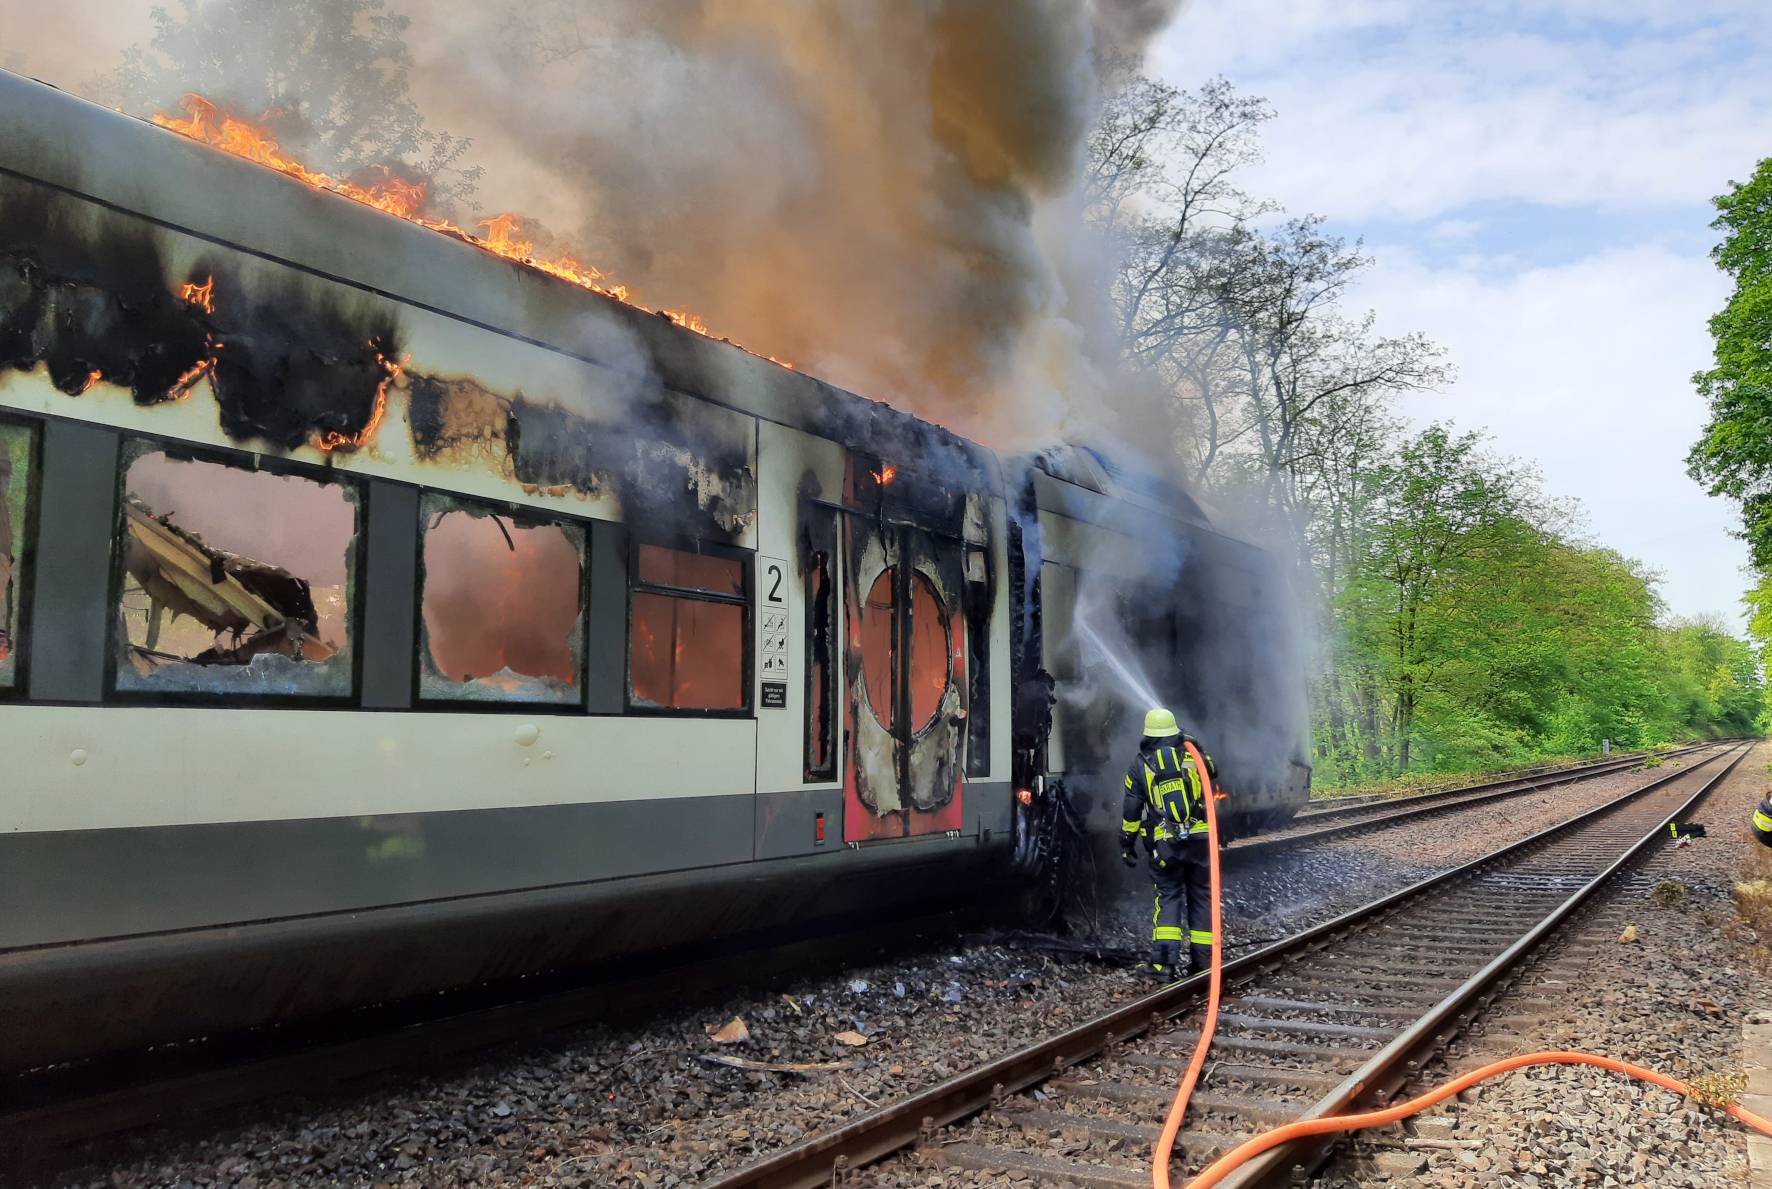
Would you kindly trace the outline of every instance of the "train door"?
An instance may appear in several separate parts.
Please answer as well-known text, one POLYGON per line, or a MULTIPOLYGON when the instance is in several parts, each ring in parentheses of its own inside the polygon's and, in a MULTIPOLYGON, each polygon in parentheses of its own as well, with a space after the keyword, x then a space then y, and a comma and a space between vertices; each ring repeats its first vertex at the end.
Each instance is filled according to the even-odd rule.
POLYGON ((966 625, 961 608, 963 543, 914 527, 851 513, 845 517, 845 618, 848 750, 845 762, 845 842, 959 831, 962 824, 962 748, 965 737, 966 625))

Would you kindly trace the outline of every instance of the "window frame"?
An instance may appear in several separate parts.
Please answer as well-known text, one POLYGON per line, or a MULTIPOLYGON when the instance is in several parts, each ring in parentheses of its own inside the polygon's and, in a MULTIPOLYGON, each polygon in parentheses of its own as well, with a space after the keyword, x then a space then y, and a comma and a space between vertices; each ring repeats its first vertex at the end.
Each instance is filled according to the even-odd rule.
POLYGON ((364 650, 362 640, 368 556, 367 482, 348 472, 251 451, 236 451, 135 430, 120 430, 112 506, 113 519, 102 697, 105 704, 306 709, 335 710, 360 706, 362 697, 364 650), (152 449, 178 460, 210 463, 248 471, 295 477, 344 488, 354 509, 355 521, 347 581, 356 587, 345 617, 351 650, 350 691, 340 694, 304 694, 276 691, 211 693, 183 690, 123 690, 117 683, 120 646, 127 640, 121 612, 127 527, 126 503, 129 466, 152 449))
POLYGON ((626 611, 624 661, 622 678, 623 712, 625 716, 713 719, 749 719, 755 716, 755 551, 732 546, 683 537, 644 536, 630 531, 626 545, 626 611), (735 708, 668 707, 635 702, 632 683, 634 604, 636 594, 649 594, 742 607, 742 706, 735 708), (694 588, 640 580, 640 549, 647 546, 738 561, 742 592, 733 596, 694 588))
POLYGON ((31 617, 36 583, 38 554, 38 526, 40 522, 44 425, 41 419, 20 415, 7 408, 0 408, 0 425, 23 428, 26 439, 26 484, 22 522, 12 525, 19 564, 14 574, 17 617, 16 630, 12 638, 13 676, 10 684, 0 687, 0 701, 24 700, 29 698, 31 654, 31 617))
POLYGON ((967 677, 964 688, 965 724, 965 751, 962 769, 967 779, 988 780, 991 776, 991 704, 992 700, 990 638, 996 603, 996 589, 990 553, 985 545, 965 541, 962 546, 960 616, 966 627, 967 677), (985 577, 977 582, 967 576, 967 562, 975 554, 979 556, 985 577))
POLYGON ((801 596, 803 611, 802 645, 804 660, 802 766, 802 783, 808 785, 837 783, 841 777, 842 712, 840 666, 842 651, 839 622, 842 611, 838 588, 839 568, 836 544, 840 525, 839 512, 827 506, 817 505, 802 514, 803 520, 817 521, 817 540, 808 539, 804 545, 806 559, 801 569, 801 596), (816 769, 811 762, 817 731, 815 690, 825 697, 825 763, 816 769), (826 670, 822 682, 814 655, 821 626, 827 640, 826 670), (814 595, 815 575, 822 575, 824 582, 824 623, 817 618, 818 602, 814 595), (822 567, 814 562, 822 554, 822 567))
POLYGON ((422 487, 418 489, 418 521, 414 528, 416 540, 413 598, 413 641, 411 675, 411 711, 477 712, 564 715, 586 715, 590 672, 591 588, 590 574, 593 526, 592 521, 511 502, 465 495, 445 488, 422 487), (464 507, 471 506, 493 515, 501 515, 525 527, 559 526, 573 528, 582 535, 579 565, 579 618, 580 654, 578 660, 577 698, 558 702, 438 697, 425 697, 421 691, 425 646, 424 606, 426 511, 426 498, 441 498, 464 507))

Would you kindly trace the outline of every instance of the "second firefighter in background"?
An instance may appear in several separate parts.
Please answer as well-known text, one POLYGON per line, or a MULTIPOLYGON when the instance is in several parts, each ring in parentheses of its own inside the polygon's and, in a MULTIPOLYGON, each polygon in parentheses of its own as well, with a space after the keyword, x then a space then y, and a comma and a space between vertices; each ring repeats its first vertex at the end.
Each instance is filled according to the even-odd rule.
MULTIPOLYGON (((1145 839, 1154 889, 1151 968, 1164 977, 1179 976, 1183 942, 1187 943, 1188 971, 1201 971, 1210 965, 1213 941, 1209 858, 1212 841, 1206 817, 1204 785, 1185 743, 1196 742, 1181 731, 1172 712, 1159 708, 1148 711, 1138 753, 1126 773, 1120 850, 1126 866, 1136 866, 1138 839, 1145 839)), ((1209 777, 1216 781, 1217 767, 1201 749, 1209 777)))

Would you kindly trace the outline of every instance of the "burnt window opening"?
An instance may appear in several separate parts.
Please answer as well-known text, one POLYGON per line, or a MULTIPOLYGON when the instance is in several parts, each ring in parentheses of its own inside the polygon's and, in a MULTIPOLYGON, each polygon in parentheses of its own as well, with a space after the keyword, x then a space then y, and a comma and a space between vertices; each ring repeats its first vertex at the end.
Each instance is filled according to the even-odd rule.
POLYGON ((967 668, 966 712, 967 736, 965 772, 968 777, 987 777, 991 772, 989 630, 994 601, 994 586, 990 579, 987 555, 983 549, 969 548, 965 552, 962 598, 962 614, 966 622, 967 668))
POLYGON ((912 573, 909 629, 911 643, 909 665, 911 732, 916 735, 931 724, 939 711, 952 674, 949 623, 938 596, 928 578, 917 572, 912 573))
MULTIPOLYGON (((836 780, 837 774, 836 729, 837 683, 835 636, 834 560, 831 548, 808 546, 804 549, 804 597, 807 665, 806 670, 804 782, 836 780)), ((820 539, 830 543, 835 541, 835 515, 827 510, 819 510, 820 539)))
POLYGON ((584 609, 586 539, 583 527, 504 509, 495 509, 428 492, 421 503, 419 694, 420 700, 570 705, 582 702, 585 648, 584 609))
POLYGON ((19 650, 23 644, 23 603, 29 580, 30 555, 28 543, 35 450, 35 430, 33 426, 0 420, 0 693, 16 690, 20 676, 19 650))
POLYGON ((694 552, 650 544, 636 544, 630 563, 628 702, 635 709, 698 711, 745 711, 750 705, 748 564, 735 554, 694 552))
POLYGON ((925 574, 910 571, 908 616, 896 614, 901 598, 897 566, 885 568, 874 580, 865 601, 859 629, 864 685, 871 708, 877 720, 890 731, 906 725, 905 736, 916 735, 930 726, 938 713, 951 678, 950 627, 939 597, 925 574), (904 685, 899 687, 901 666, 904 685))
POLYGON ((360 523, 360 500, 350 484, 194 458, 135 443, 124 450, 124 498, 118 534, 118 625, 114 687, 119 691, 176 694, 348 697, 353 693, 352 638, 355 620, 355 555, 360 523))

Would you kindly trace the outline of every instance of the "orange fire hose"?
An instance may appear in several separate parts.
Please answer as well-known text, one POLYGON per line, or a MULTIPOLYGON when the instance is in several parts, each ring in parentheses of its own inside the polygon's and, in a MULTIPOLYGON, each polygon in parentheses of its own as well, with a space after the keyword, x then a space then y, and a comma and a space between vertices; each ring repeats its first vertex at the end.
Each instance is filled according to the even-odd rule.
POLYGON ((1173 1147, 1185 1116, 1188 1103, 1202 1067, 1214 1033, 1218 1014, 1222 976, 1222 941, 1220 895, 1219 833, 1215 808, 1215 790, 1204 757, 1194 742, 1186 741, 1185 746, 1196 767, 1202 785, 1208 828, 1212 945, 1207 1009, 1200 1036, 1155 1146, 1153 1156, 1153 1183, 1156 1189, 1170 1189, 1169 1168, 1173 1147))
MULTIPOLYGON (((1685 1082, 1623 1060, 1572 1051, 1544 1051, 1513 1056, 1473 1070, 1406 1102, 1375 1111, 1305 1120, 1284 1125, 1252 1138, 1218 1159, 1187 1184, 1187 1189, 1209 1189, 1253 1157, 1290 1140, 1334 1132, 1355 1130, 1391 1123, 1417 1113, 1477 1083, 1513 1069, 1540 1064, 1585 1064, 1625 1074, 1686 1096, 1693 1095, 1693 1088, 1685 1082)), ((1735 1104, 1727 1104, 1725 1113, 1764 1134, 1772 1136, 1772 1121, 1735 1104)), ((1158 1184, 1167 1184, 1167 1173, 1159 1167, 1156 1178, 1158 1184)), ((1167 1147, 1161 1153, 1167 1159, 1167 1147)))
MULTIPOLYGON (((1257 1135, 1224 1155, 1191 1180, 1184 1189, 1211 1189, 1252 1158, 1286 1142, 1310 1136, 1385 1125, 1412 1116, 1480 1082, 1521 1067, 1550 1064, 1584 1064, 1621 1073, 1689 1097, 1695 1090, 1687 1083, 1633 1063, 1594 1054, 1556 1050, 1517 1055, 1479 1067, 1403 1103, 1380 1110, 1297 1121, 1257 1135)), ((1154 1189, 1170 1189, 1170 1169, 1173 1147, 1215 1031, 1221 994, 1223 942, 1220 899, 1219 836, 1215 808, 1215 791, 1202 754, 1194 743, 1185 743, 1202 780, 1208 825, 1213 944, 1206 1014, 1198 1041, 1153 1150, 1152 1179, 1154 1189)), ((1765 1135, 1772 1136, 1772 1120, 1732 1103, 1723 1108, 1728 1115, 1765 1135)))

